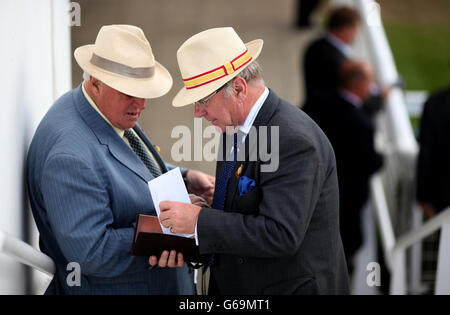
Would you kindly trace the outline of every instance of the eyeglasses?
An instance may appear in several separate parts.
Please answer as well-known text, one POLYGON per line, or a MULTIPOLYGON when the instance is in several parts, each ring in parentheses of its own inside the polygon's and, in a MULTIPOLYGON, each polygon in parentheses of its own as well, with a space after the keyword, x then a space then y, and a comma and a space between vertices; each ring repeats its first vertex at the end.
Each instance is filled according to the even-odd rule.
POLYGON ((226 86, 228 85, 226 84, 225 84, 218 89, 207 97, 201 100, 194 102, 194 104, 197 104, 202 105, 206 107, 208 102, 218 93, 226 86))

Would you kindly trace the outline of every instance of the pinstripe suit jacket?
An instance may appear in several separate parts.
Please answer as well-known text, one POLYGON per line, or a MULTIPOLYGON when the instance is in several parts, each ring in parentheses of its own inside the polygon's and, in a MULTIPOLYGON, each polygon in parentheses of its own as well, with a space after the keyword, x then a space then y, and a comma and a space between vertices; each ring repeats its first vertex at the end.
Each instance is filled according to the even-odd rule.
MULTIPOLYGON (((254 122, 258 139, 251 142, 250 135, 245 140, 245 150, 240 150, 236 164, 227 188, 227 195, 223 211, 205 208, 200 212, 197 225, 200 253, 216 253, 211 269, 216 287, 221 294, 347 294, 349 290, 347 269, 339 229, 339 199, 335 157, 329 141, 317 125, 302 111, 278 97, 274 92, 270 91, 254 122), (240 195, 238 187, 239 179, 236 173, 241 168, 240 177, 247 176, 255 181, 256 187, 250 192, 240 195), (279 154, 279 167, 270 171, 261 171, 272 162, 263 157, 268 147, 272 152, 272 158, 279 154), (279 137, 272 139, 271 132, 279 128, 279 137), (272 141, 279 141, 279 152, 276 145, 272 141)), ((218 161, 216 177, 220 175, 224 166, 224 161, 218 161)))
POLYGON ((131 256, 130 251, 134 230, 133 225, 138 213, 151 214, 156 215, 147 184, 152 175, 132 150, 86 100, 80 86, 59 98, 45 116, 37 129, 29 150, 27 162, 27 181, 32 211, 40 233, 40 249, 55 260, 56 266, 55 276, 46 293, 68 294, 194 294, 193 276, 187 268, 161 269, 147 270, 148 258, 131 256), (81 268, 81 286, 68 286, 66 279, 70 271, 66 270, 68 262, 78 262, 81 268))

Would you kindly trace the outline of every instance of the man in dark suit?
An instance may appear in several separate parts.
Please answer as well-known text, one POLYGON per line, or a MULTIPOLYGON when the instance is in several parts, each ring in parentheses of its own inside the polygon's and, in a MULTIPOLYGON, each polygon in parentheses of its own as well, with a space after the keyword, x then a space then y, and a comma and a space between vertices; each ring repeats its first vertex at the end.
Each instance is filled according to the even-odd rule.
POLYGON ((182 106, 195 103, 195 117, 203 117, 219 128, 225 138, 234 139, 233 144, 220 153, 217 165, 216 184, 213 207, 205 208, 174 202, 164 202, 160 203, 162 224, 182 233, 195 231, 201 254, 212 254, 204 269, 209 266, 211 271, 210 294, 349 294, 347 270, 339 232, 338 211, 338 193, 335 160, 330 143, 314 122, 300 110, 280 98, 272 91, 265 87, 260 67, 255 61, 262 48, 262 40, 255 40, 245 44, 231 27, 206 30, 191 37, 178 50, 178 61, 185 86, 173 100, 173 106, 182 106), (264 152, 270 152, 270 160, 264 157, 264 152))
MULTIPOLYGON (((150 45, 141 29, 130 25, 109 25, 101 28, 94 45, 86 45, 76 49, 74 55, 79 65, 86 73, 84 82, 78 87, 59 98, 43 118, 35 134, 28 153, 27 166, 27 181, 32 211, 40 234, 40 249, 55 261, 56 272, 46 294, 195 294, 192 273, 184 266, 182 254, 175 263, 175 252, 163 252, 163 263, 178 269, 148 269, 149 257, 133 257, 130 252, 134 234, 134 225, 138 214, 157 215, 146 182, 174 167, 164 163, 156 150, 137 124, 137 120, 145 108, 147 99, 159 97, 167 93, 172 85, 172 79, 168 71, 154 59, 150 45), (66 281, 70 262, 78 263, 78 276, 74 274, 74 283, 66 281)), ((212 192, 211 183, 213 178, 200 172, 184 169, 184 175, 192 185, 189 190, 203 188, 203 193, 212 192)))
POLYGON ((314 94, 325 92, 336 89, 338 82, 338 71, 341 64, 345 61, 352 58, 352 51, 351 46, 355 39, 360 26, 360 16, 358 10, 348 7, 337 7, 330 12, 326 26, 326 35, 312 42, 305 52, 303 63, 306 98, 311 98, 314 94))
POLYGON ((361 210, 368 198, 368 187, 370 176, 382 167, 382 156, 374 150, 374 135, 375 129, 373 123, 362 110, 362 104, 369 95, 369 87, 373 79, 372 71, 369 65, 361 62, 347 61, 340 68, 340 89, 336 92, 318 96, 307 101, 303 108, 306 113, 319 125, 328 137, 336 155, 339 187, 340 205, 340 228, 345 251, 350 270, 353 255, 360 246, 362 242, 360 216, 361 210))
MULTIPOLYGON (((303 63, 305 88, 306 100, 320 94, 334 92, 337 88, 339 83, 338 76, 338 72, 340 67, 344 62, 353 58, 353 52, 351 47, 356 37, 361 25, 361 18, 359 13, 356 9, 345 6, 342 6, 332 9, 327 20, 326 29, 326 35, 312 42, 305 52, 303 63)), ((364 102, 362 107, 365 113, 371 118, 383 108, 384 102, 390 90, 389 86, 381 87, 373 82, 370 87, 370 95, 364 102)))
POLYGON ((434 94, 425 102, 423 113, 421 119, 419 139, 420 145, 420 149, 417 167, 417 200, 421 205, 426 217, 428 218, 450 206, 450 183, 448 179, 450 175, 450 147, 448 144, 448 138, 450 134, 450 88, 434 94))

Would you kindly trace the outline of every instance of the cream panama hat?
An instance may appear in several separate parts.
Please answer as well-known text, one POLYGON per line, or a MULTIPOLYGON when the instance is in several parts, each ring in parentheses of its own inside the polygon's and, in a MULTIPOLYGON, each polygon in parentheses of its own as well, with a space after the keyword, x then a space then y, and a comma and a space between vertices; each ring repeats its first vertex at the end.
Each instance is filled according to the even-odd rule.
POLYGON ((151 47, 142 30, 138 27, 130 25, 108 25, 101 28, 93 45, 87 45, 77 48, 74 53, 75 58, 80 67, 87 73, 115 89, 121 92, 135 97, 144 98, 156 98, 162 96, 168 92, 172 86, 173 81, 169 72, 160 64, 155 59, 151 47))
POLYGON ((174 107, 179 107, 191 104, 209 95, 236 76, 252 62, 256 59, 262 50, 263 42, 260 38, 244 44, 232 27, 225 27, 206 30, 193 36, 184 42, 177 51, 177 58, 182 78, 185 85, 176 95, 172 103, 174 107))

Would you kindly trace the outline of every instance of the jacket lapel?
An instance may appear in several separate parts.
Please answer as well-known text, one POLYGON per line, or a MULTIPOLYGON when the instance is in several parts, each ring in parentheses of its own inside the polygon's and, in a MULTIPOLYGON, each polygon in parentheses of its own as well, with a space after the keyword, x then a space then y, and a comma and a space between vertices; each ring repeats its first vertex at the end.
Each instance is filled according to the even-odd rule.
POLYGON ((245 150, 240 149, 238 153, 238 159, 234 167, 233 172, 227 187, 227 197, 225 201, 224 209, 227 210, 227 209, 231 210, 232 203, 235 198, 238 191, 239 179, 236 174, 238 169, 242 164, 242 170, 240 174, 242 176, 246 170, 249 162, 257 162, 255 161, 250 161, 250 156, 252 157, 256 156, 259 160, 258 152, 259 130, 259 126, 267 126, 277 107, 279 102, 279 98, 273 91, 269 89, 269 94, 257 115, 253 124, 256 129, 257 140, 253 139, 252 144, 249 139, 253 136, 247 135, 244 144, 245 150))
POLYGON ((153 178, 150 172, 135 153, 132 150, 119 136, 113 129, 88 102, 83 93, 80 85, 75 92, 74 97, 74 101, 79 112, 82 118, 95 135, 100 143, 107 146, 111 155, 124 166, 132 171, 146 182, 147 182, 153 178))

